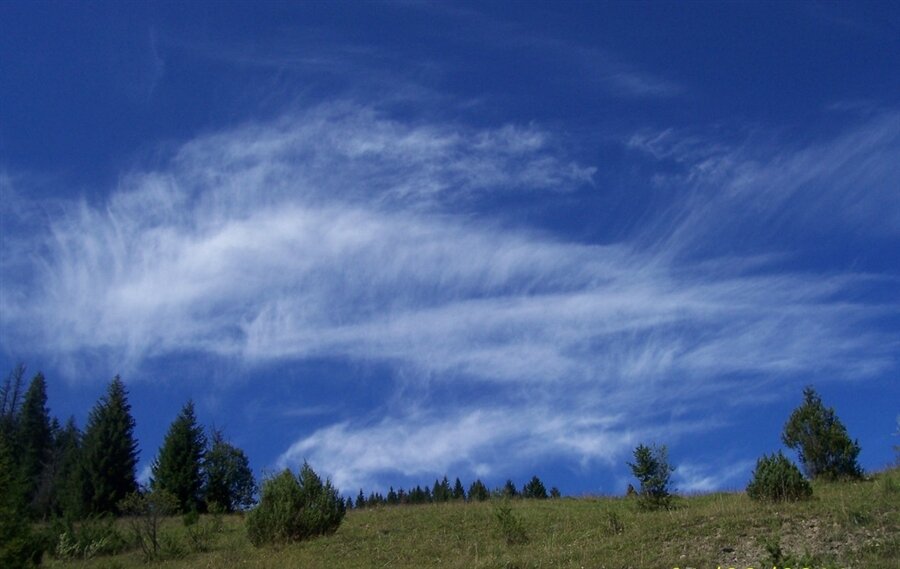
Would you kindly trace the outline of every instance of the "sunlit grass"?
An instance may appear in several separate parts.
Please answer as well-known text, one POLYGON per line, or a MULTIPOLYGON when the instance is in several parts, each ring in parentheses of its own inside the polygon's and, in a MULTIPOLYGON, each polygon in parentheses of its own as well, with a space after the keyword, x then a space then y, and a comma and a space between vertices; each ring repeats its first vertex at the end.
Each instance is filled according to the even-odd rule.
MULTIPOLYGON (((509 545, 502 535, 492 503, 428 505, 351 511, 335 535, 288 546, 256 549, 248 541, 241 516, 226 517, 206 552, 192 552, 186 546, 153 564, 163 567, 332 568, 413 567, 483 568, 672 568, 772 567, 772 551, 778 549, 783 559, 799 566, 837 568, 900 569, 900 469, 882 473, 873 481, 815 485, 811 501, 786 504, 755 503, 741 493, 721 493, 679 498, 671 511, 639 512, 632 500, 621 498, 592 498, 510 502, 513 514, 521 521, 529 541, 519 545, 509 545)), ((47 557, 45 564, 51 567, 127 568, 148 566, 135 550, 118 555, 83 561, 64 562, 47 557)), ((174 543, 186 543, 181 519, 170 519, 163 529, 174 543)))

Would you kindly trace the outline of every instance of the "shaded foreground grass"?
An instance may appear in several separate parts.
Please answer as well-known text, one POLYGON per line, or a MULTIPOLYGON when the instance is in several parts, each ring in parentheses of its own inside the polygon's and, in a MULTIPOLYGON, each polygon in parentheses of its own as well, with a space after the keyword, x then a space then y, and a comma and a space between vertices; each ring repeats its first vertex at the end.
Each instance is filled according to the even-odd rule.
MULTIPOLYGON (((241 515, 226 517, 221 531, 214 536, 207 552, 174 551, 151 565, 164 567, 333 568, 409 567, 494 568, 656 568, 777 567, 900 569, 900 470, 894 469, 862 482, 815 485, 812 501, 788 504, 755 503, 742 494, 712 494, 679 499, 672 511, 639 512, 632 500, 621 498, 588 498, 539 501, 514 501, 509 505, 527 533, 527 542, 510 545, 504 538, 492 502, 380 508, 350 512, 336 534, 292 545, 256 549, 249 544, 241 515)), ((149 566, 135 550, 118 555, 83 561, 44 560, 48 567, 124 568, 149 566)), ((170 519, 163 529, 175 544, 185 531, 180 519, 170 519)))

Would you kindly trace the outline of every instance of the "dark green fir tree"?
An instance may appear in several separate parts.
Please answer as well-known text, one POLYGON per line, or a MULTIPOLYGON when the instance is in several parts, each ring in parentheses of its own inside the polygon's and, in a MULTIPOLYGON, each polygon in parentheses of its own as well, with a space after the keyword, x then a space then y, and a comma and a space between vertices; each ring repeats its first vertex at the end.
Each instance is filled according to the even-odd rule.
POLYGON ((135 421, 132 416, 125 385, 117 375, 109 385, 107 392, 90 412, 83 442, 82 465, 84 509, 86 514, 118 513, 118 505, 121 500, 137 490, 136 469, 138 458, 138 446, 134 436, 135 421))
POLYGON ((188 401, 170 426, 158 455, 152 466, 151 488, 167 491, 176 497, 181 513, 200 509, 204 484, 203 460, 206 449, 206 439, 202 427, 197 422, 192 401, 188 401))
POLYGON ((43 512, 38 512, 35 500, 45 467, 50 461, 52 454, 53 440, 50 417, 47 407, 46 381, 42 373, 38 373, 32 380, 25 394, 17 423, 18 460, 21 473, 25 500, 33 517, 41 517, 43 512))

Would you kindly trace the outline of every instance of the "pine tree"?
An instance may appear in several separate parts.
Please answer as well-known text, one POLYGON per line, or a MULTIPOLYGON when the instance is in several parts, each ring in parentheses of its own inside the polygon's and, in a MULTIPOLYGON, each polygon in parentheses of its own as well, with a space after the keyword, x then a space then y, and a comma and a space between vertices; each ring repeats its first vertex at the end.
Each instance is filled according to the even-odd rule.
POLYGON ((826 479, 859 478, 863 473, 857 461, 860 450, 858 442, 851 440, 844 425, 837 417, 833 407, 826 408, 813 388, 807 386, 804 390, 804 403, 794 411, 785 425, 782 437, 784 444, 790 448, 798 450, 800 461, 807 475, 813 479, 821 477, 826 479))
POLYGON ((490 496, 489 492, 485 484, 480 479, 476 479, 471 485, 468 492, 468 499, 471 501, 486 501, 490 496))
POLYGON ((75 518, 81 516, 81 479, 79 467, 81 463, 81 445, 82 435, 76 425, 74 417, 70 417, 64 428, 58 431, 54 441, 54 451, 49 470, 50 488, 50 513, 67 517, 75 518))
POLYGON ((205 501, 210 506, 214 503, 229 513, 249 507, 253 504, 256 486, 248 459, 242 450, 232 445, 225 440, 221 431, 213 430, 211 444, 205 455, 204 462, 204 468, 206 476, 205 501))
POLYGON ((46 382, 43 374, 38 373, 32 380, 25 395, 17 423, 18 460, 24 486, 25 498, 33 516, 38 517, 47 512, 38 512, 34 502, 44 469, 51 457, 53 441, 49 413, 46 406, 47 401, 46 382))
POLYGON ((200 509, 204 482, 202 465, 206 447, 206 439, 201 426, 197 423, 193 402, 189 400, 169 428, 158 456, 152 466, 152 477, 151 486, 154 490, 159 489, 167 491, 177 498, 180 512, 187 512, 200 509))
POLYGON ((546 489, 543 483, 537 476, 534 476, 523 488, 522 495, 524 498, 535 499, 547 499, 548 497, 546 489))
POLYGON ((452 495, 453 500, 465 500, 466 494, 463 486, 460 479, 456 477, 452 495))
POLYGON ((674 468, 669 465, 666 446, 650 447, 640 444, 634 451, 635 463, 629 463, 633 474, 640 481, 640 505, 646 509, 669 508, 671 501, 671 496, 669 490, 669 480, 674 468))
POLYGON ((110 384, 106 393, 90 412, 84 438, 82 470, 85 514, 118 513, 118 502, 138 489, 135 471, 138 459, 138 446, 134 436, 135 422, 131 415, 125 385, 117 374, 110 384))

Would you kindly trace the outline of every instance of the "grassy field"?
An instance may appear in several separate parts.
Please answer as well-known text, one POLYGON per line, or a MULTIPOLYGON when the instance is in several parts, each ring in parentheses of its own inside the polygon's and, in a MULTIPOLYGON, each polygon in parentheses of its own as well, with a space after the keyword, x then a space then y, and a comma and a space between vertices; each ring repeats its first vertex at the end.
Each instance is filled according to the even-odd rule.
MULTIPOLYGON (((412 567, 489 568, 710 568, 811 567, 877 569, 900 569, 900 469, 879 473, 874 480, 852 483, 815 485, 812 501, 780 505, 753 503, 743 494, 714 494, 680 498, 674 511, 640 512, 631 498, 589 498, 508 502, 528 541, 511 545, 497 514, 503 502, 396 507, 351 511, 335 535, 292 545, 256 549, 248 542, 241 515, 221 518, 221 528, 210 534, 206 551, 195 551, 180 519, 166 520, 163 529, 165 546, 162 558, 149 564, 141 559, 140 551, 133 548, 117 555, 65 561, 47 555, 44 562, 47 567, 124 568, 153 566, 179 568, 391 568, 412 567)), ((127 522, 120 521, 119 530, 127 535, 127 522)), ((212 517, 200 521, 212 528, 212 517)))

